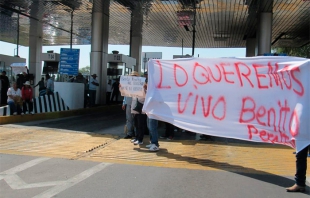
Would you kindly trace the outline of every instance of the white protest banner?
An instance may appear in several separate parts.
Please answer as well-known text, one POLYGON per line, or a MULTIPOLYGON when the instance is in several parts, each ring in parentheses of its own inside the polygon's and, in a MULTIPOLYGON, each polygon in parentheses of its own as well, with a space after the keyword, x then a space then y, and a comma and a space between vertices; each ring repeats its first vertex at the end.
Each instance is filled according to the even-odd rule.
POLYGON ((190 131, 215 136, 232 138, 251 141, 283 144, 296 148, 297 152, 310 144, 310 94, 309 90, 310 82, 310 59, 291 57, 255 57, 253 58, 229 58, 207 59, 193 58, 169 60, 150 60, 148 64, 148 89, 143 109, 151 118, 161 120, 190 131))
POLYGON ((121 76, 120 79, 120 86, 121 84, 120 91, 122 96, 132 97, 145 98, 145 92, 143 86, 145 82, 145 78, 144 77, 128 76, 121 76))
POLYGON ((26 72, 27 74, 27 70, 26 63, 13 63, 9 66, 12 68, 12 72, 16 75, 22 73, 22 72, 26 72))

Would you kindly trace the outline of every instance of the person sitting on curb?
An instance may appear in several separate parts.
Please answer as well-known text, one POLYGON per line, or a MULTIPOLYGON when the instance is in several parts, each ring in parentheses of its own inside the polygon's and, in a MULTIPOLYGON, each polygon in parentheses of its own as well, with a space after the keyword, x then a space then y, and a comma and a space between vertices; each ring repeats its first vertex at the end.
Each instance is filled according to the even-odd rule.
POLYGON ((22 114, 20 115, 24 115, 24 114, 21 109, 22 109, 23 102, 22 101, 22 96, 21 91, 17 86, 16 82, 13 82, 11 87, 8 89, 7 94, 8 98, 7 101, 10 108, 11 115, 16 115, 20 113, 22 114))
POLYGON ((23 112, 24 114, 28 114, 27 111, 27 103, 29 108, 28 111, 31 114, 33 114, 33 90, 31 86, 30 87, 30 83, 31 82, 27 81, 24 84, 24 85, 21 91, 22 92, 23 106, 23 112))

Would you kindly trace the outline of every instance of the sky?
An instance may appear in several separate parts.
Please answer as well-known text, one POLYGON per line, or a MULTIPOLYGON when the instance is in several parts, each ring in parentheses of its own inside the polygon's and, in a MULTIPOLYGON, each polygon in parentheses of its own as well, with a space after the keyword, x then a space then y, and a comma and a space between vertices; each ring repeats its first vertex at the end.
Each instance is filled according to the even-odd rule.
MULTIPOLYGON (((196 48, 194 57, 207 58, 230 57, 245 57, 246 49, 244 48, 196 48)), ((162 52, 162 59, 172 59, 174 55, 182 55, 182 48, 172 47, 162 47, 146 46, 142 46, 142 52, 162 52)), ((91 45, 74 45, 73 48, 80 49, 80 61, 79 68, 85 67, 90 65, 90 59, 91 45)), ((14 56, 14 52, 16 55, 16 48, 17 48, 16 44, 12 44, 0 41, 0 54, 14 56)), ((108 48, 109 53, 112 53, 113 50, 117 50, 121 54, 129 55, 129 45, 109 45, 108 48)), ((54 53, 60 53, 60 48, 70 48, 70 45, 64 45, 62 46, 43 46, 42 52, 45 53, 50 50, 54 50, 54 53)), ((19 56, 22 58, 26 58, 26 63, 28 63, 28 47, 20 46, 19 49, 19 56)), ((184 55, 193 53, 191 48, 184 48, 183 53, 184 55)))

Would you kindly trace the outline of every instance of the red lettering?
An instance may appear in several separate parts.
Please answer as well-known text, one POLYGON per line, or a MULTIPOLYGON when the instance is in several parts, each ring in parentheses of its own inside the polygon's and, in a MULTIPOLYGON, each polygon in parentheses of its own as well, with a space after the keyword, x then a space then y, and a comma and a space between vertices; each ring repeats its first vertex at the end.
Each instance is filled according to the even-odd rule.
POLYGON ((282 114, 284 113, 284 117, 282 127, 283 131, 285 131, 285 127, 287 115, 288 112, 289 114, 290 110, 290 109, 287 103, 287 99, 286 101, 285 99, 284 106, 281 106, 281 102, 279 101, 278 100, 278 104, 280 108, 280 115, 279 124, 278 128, 279 126, 279 131, 281 131, 280 128, 280 126, 282 118, 282 114))
POLYGON ((243 87, 243 82, 241 77, 243 76, 244 77, 247 79, 253 89, 254 86, 250 79, 249 78, 250 74, 251 76, 251 71, 249 67, 244 63, 240 62, 238 62, 234 64, 236 69, 237 73, 240 83, 241 87, 243 87), (239 66, 245 66, 246 69, 247 67, 248 72, 246 73, 242 73, 239 68, 239 66))
POLYGON ((270 62, 268 64, 269 71, 267 72, 272 75, 268 75, 270 76, 270 87, 273 87, 272 82, 272 80, 273 78, 277 86, 279 86, 280 84, 282 90, 283 88, 283 86, 280 78, 278 72, 279 66, 277 62, 275 65, 276 66, 272 66, 270 62), (274 67, 274 71, 273 69, 274 67))
POLYGON ((260 78, 266 78, 266 75, 264 74, 259 74, 258 69, 258 68, 262 68, 266 67, 261 65, 255 64, 253 64, 254 70, 255 68, 256 77, 258 84, 258 88, 261 89, 268 89, 268 86, 266 85, 262 86, 261 83, 260 78))
POLYGON ((215 65, 216 69, 217 68, 219 76, 218 79, 215 78, 212 71, 211 70, 209 66, 208 68, 209 74, 211 74, 213 80, 217 82, 220 82, 222 79, 222 75, 220 69, 218 65, 215 65))
POLYGON ((192 114, 195 115, 196 113, 196 109, 198 101, 199 96, 197 94, 196 96, 194 106, 192 114))
POLYGON ((178 87, 182 87, 187 84, 188 80, 188 75, 185 69, 182 67, 176 64, 174 64, 174 76, 175 82, 178 87), (181 69, 184 73, 186 77, 186 79, 184 83, 182 84, 178 83, 177 78, 177 68, 181 69))
POLYGON ((212 110, 212 114, 215 119, 219 120, 223 120, 226 116, 226 102, 224 97, 222 95, 217 101, 214 106, 212 110), (219 117, 215 115, 215 111, 216 107, 220 104, 220 101, 223 105, 223 113, 222 117, 219 117))
POLYGON ((252 125, 247 125, 248 128, 249 138, 251 140, 253 136, 252 134, 257 134, 258 132, 258 130, 256 129, 257 128, 252 125))
POLYGON ((193 97, 193 93, 191 91, 188 95, 184 105, 184 107, 182 110, 180 106, 181 106, 181 94, 178 94, 178 112, 181 114, 184 112, 187 106, 189 100, 192 95, 193 97))
POLYGON ((160 80, 157 86, 155 86, 159 89, 171 89, 171 86, 162 86, 163 76, 162 66, 159 60, 156 60, 157 64, 158 63, 160 71, 160 80))
POLYGON ((233 75, 235 73, 233 72, 228 72, 225 70, 225 66, 231 66, 224 63, 220 63, 220 65, 222 68, 224 77, 226 82, 229 83, 234 84, 234 81, 231 81, 227 79, 227 75, 229 74, 233 75))
POLYGON ((287 89, 290 90, 292 87, 292 82, 291 77, 289 71, 287 71, 289 67, 290 66, 285 66, 282 71, 282 73, 281 71, 283 81, 287 89), (289 85, 288 86, 287 81, 285 77, 284 78, 284 73, 286 73, 288 77, 289 81, 289 85))
POLYGON ((193 73, 193 78, 195 82, 202 85, 203 84, 208 84, 206 83, 211 82, 209 77, 209 73, 206 68, 205 68, 198 63, 196 62, 194 66, 193 73), (205 78, 205 81, 198 81, 195 74, 196 74, 196 70, 198 67, 204 70, 205 72, 206 73, 201 72, 201 76, 205 78))
POLYGON ((260 137, 262 141, 267 142, 268 142, 268 136, 266 131, 264 130, 263 130, 259 132, 259 137, 260 137), (267 136, 267 138, 264 137, 267 136))
POLYGON ((212 96, 209 96, 208 99, 207 108, 207 112, 205 109, 204 97, 201 97, 202 103, 202 105, 204 117, 208 117, 209 116, 210 108, 211 104, 212 96))
POLYGON ((271 113, 273 113, 273 121, 274 131, 277 131, 276 126, 276 113, 274 108, 270 108, 268 111, 268 125, 269 127, 272 126, 271 123, 271 113))
POLYGON ((266 111, 265 107, 261 106, 261 108, 260 106, 256 114, 256 118, 259 124, 265 126, 266 126, 266 123, 263 122, 259 119, 265 116, 266 112, 266 111))
POLYGON ((300 71, 299 67, 296 67, 292 69, 291 72, 292 77, 295 82, 299 85, 300 89, 298 92, 294 87, 293 90, 297 95, 302 96, 304 95, 304 88, 302 84, 298 79, 298 78, 295 77, 295 72, 300 72, 300 71))
POLYGON ((245 123, 253 121, 255 118, 255 111, 254 111, 256 107, 255 101, 251 98, 250 97, 246 97, 242 99, 242 106, 241 113, 239 118, 239 122, 241 123, 245 123), (247 120, 243 118, 243 117, 245 113, 249 113, 252 114, 251 118, 248 118, 247 120), (249 108, 244 107, 246 106, 245 105, 247 101, 253 106, 249 108))

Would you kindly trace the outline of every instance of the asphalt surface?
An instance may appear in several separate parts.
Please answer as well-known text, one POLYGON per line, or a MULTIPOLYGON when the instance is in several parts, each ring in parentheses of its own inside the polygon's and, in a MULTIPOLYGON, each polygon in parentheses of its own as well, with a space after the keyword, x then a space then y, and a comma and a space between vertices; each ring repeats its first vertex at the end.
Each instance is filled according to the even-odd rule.
MULTIPOLYGON (((284 188, 294 185, 293 172, 286 175, 272 174, 256 171, 258 174, 252 172, 248 169, 242 167, 235 172, 225 168, 221 168, 217 170, 197 170, 184 167, 170 168, 152 166, 152 161, 145 165, 114 163, 102 161, 98 162, 83 160, 62 159, 56 157, 21 155, 14 155, 6 153, 0 153, 0 198, 19 198, 38 197, 89 198, 105 197, 118 198, 166 198, 171 197, 186 198, 190 197, 231 198, 289 198, 293 197, 301 198, 310 196, 310 190, 308 186, 306 193, 287 193, 284 188)), ((58 133, 66 132, 100 134, 112 134, 120 138, 124 136, 123 130, 125 122, 125 113, 121 111, 113 115, 108 115, 101 113, 55 120, 50 120, 11 125, 13 132, 14 127, 31 129, 38 128, 53 130, 58 133)), ((187 139, 195 140, 196 135, 191 133, 176 133, 176 141, 187 139)), ((235 140, 213 138, 213 141, 229 142, 235 142, 235 140)), ((251 158, 244 158, 245 163, 252 164, 251 158)), ((224 163, 213 161, 214 168, 224 163)), ((159 132, 163 134, 164 128, 161 124, 159 132)), ((122 155, 126 156, 126 150, 122 150, 122 155)), ((164 150, 163 152, 156 156, 166 155, 164 150)), ((130 155, 138 150, 130 150, 130 155)), ((167 155, 173 158, 173 152, 167 155)), ((271 166, 275 171, 278 167, 271 166)), ((146 156, 151 153, 141 153, 146 156)), ((190 160, 187 156, 183 160, 190 160)), ((268 154, 261 153, 262 157, 268 154)), ((174 163, 170 160, 165 163, 174 163)), ((168 145, 169 141, 162 143, 168 145)), ((183 148, 187 148, 185 142, 183 148)), ((268 166, 268 159, 265 164, 268 166)), ((256 144, 252 144, 254 149, 256 144)), ((294 161, 294 155, 291 160, 294 161)), ((122 144, 114 144, 120 146, 122 144)))

